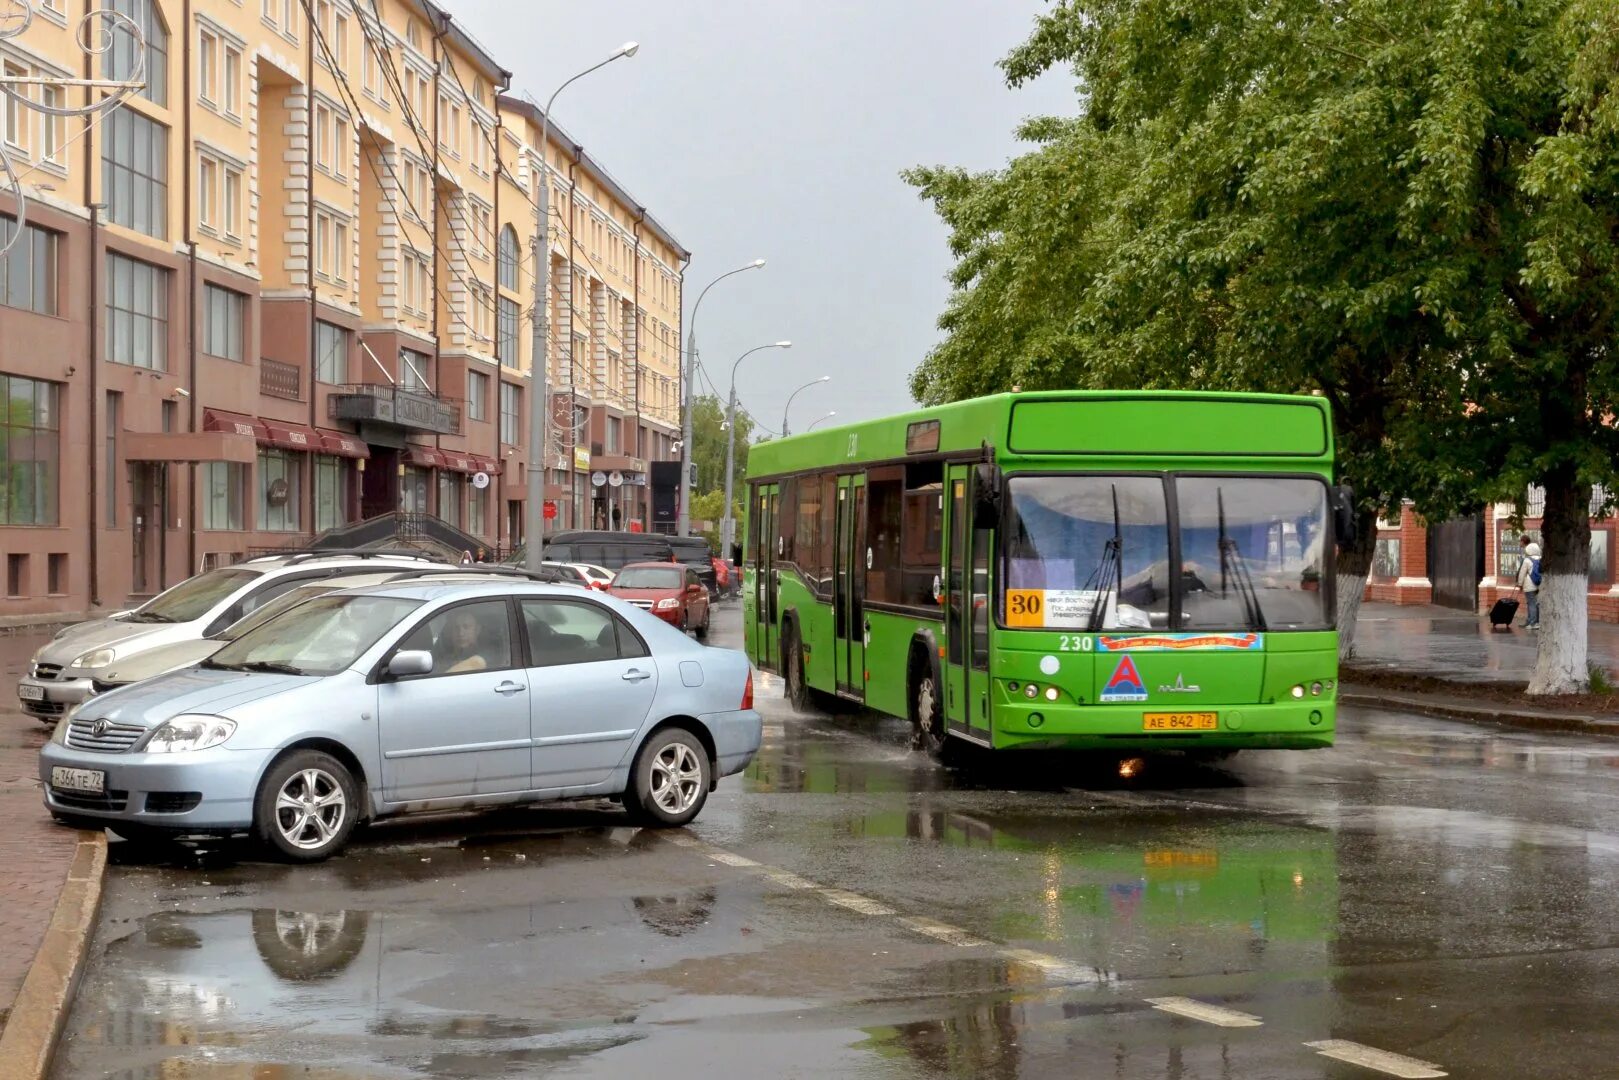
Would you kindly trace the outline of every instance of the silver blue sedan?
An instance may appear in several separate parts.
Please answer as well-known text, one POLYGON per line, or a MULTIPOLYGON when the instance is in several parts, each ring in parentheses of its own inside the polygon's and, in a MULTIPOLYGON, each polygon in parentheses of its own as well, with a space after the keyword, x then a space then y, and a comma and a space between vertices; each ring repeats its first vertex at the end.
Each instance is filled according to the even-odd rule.
POLYGON ((93 698, 57 726, 39 761, 47 808, 59 820, 123 833, 252 834, 288 860, 315 861, 337 852, 357 823, 402 813, 611 796, 646 825, 679 826, 695 818, 720 776, 743 770, 760 746, 761 718, 753 708, 751 668, 742 653, 705 647, 646 613, 609 596, 556 586, 495 581, 449 585, 403 582, 336 592, 309 600, 222 648, 202 664, 93 698))

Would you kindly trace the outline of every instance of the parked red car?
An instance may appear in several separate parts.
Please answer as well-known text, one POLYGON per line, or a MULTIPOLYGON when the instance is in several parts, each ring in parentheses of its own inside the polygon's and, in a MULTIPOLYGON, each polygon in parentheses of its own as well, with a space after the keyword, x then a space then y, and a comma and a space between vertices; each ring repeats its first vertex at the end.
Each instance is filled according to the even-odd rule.
POLYGON ((620 569, 608 589, 609 593, 645 610, 682 630, 693 630, 699 640, 707 640, 711 615, 708 591, 695 570, 677 563, 659 562, 631 563, 620 569))

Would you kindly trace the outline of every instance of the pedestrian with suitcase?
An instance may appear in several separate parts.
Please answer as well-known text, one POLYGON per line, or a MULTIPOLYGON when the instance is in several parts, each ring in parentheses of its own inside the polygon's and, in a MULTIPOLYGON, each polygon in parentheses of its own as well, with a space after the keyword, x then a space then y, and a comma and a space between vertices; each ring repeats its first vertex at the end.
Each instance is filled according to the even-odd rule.
POLYGON ((1527 609, 1524 628, 1538 631, 1540 622, 1540 608, 1538 595, 1542 579, 1541 566, 1541 549, 1525 535, 1520 538, 1524 553, 1517 572, 1516 582, 1525 599, 1527 609))

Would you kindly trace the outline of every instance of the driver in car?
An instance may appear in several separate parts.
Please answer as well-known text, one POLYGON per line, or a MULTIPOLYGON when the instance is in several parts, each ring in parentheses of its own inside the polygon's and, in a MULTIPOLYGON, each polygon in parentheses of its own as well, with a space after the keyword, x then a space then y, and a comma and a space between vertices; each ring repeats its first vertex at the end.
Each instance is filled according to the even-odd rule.
POLYGON ((474 611, 463 609, 452 612, 439 644, 440 650, 447 654, 442 670, 448 673, 468 672, 484 670, 490 667, 489 647, 493 642, 487 642, 482 621, 474 611))

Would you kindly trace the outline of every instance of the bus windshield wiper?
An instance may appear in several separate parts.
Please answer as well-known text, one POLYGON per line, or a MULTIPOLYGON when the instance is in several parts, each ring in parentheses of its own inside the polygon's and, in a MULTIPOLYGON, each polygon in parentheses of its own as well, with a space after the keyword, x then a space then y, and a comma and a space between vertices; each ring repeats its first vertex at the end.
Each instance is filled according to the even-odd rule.
POLYGON ((1223 598, 1227 593, 1229 578, 1233 578, 1242 599, 1246 619, 1249 627, 1262 631, 1266 629, 1266 624, 1257 592, 1237 543, 1228 535, 1223 499, 1223 488, 1217 488, 1218 545, 1220 556, 1221 594, 1223 598))
POLYGON ((1114 520, 1114 534, 1106 541, 1100 561, 1086 581, 1085 591, 1096 596, 1086 625, 1089 632, 1099 631, 1105 623, 1106 599, 1109 590, 1117 590, 1122 583, 1123 572, 1122 553, 1122 527, 1116 485, 1110 485, 1114 520))

